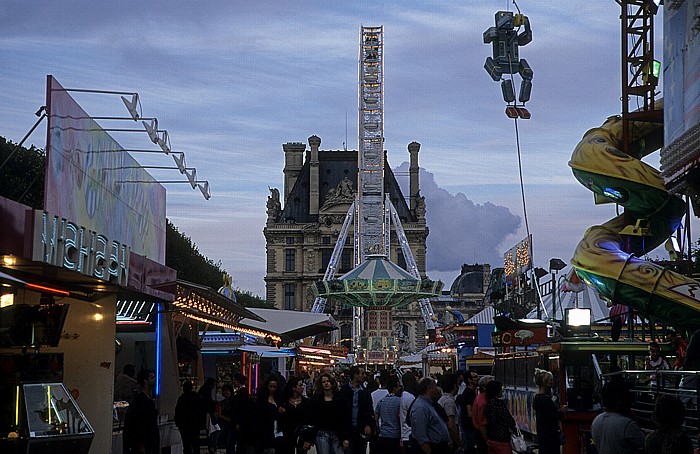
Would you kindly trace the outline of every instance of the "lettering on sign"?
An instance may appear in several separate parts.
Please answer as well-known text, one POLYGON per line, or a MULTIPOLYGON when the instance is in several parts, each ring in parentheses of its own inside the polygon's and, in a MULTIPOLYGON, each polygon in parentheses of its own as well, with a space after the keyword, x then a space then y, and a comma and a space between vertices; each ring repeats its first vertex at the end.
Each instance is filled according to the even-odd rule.
POLYGON ((111 240, 98 232, 94 232, 65 219, 44 212, 40 220, 41 225, 34 228, 35 239, 34 260, 40 261, 74 271, 122 286, 126 286, 128 282, 130 247, 117 241, 111 240))

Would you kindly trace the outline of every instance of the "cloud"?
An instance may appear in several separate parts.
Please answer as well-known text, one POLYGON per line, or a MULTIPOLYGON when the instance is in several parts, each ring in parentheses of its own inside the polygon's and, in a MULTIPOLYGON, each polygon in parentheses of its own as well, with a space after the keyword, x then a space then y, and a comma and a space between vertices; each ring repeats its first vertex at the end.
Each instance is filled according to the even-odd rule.
MULTIPOLYGON (((452 194, 445 189, 438 186, 432 173, 422 168, 419 173, 421 194, 426 198, 426 219, 430 232, 427 241, 427 269, 437 271, 458 271, 463 263, 485 263, 496 264, 502 261, 500 247, 508 236, 516 233, 521 224, 521 218, 511 213, 508 208, 488 202, 476 204, 462 193, 452 194)), ((407 174, 409 165, 406 161, 394 169, 398 175, 407 174)), ((402 188, 404 195, 408 193, 407 188, 402 188)), ((405 177, 400 183, 408 183, 405 177)))

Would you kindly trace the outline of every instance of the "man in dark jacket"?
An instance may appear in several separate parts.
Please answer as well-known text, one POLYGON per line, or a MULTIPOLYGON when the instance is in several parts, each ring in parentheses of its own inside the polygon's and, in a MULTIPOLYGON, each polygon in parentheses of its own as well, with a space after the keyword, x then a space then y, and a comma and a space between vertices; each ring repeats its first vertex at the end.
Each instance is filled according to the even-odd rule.
POLYGON ((352 435, 350 441, 350 447, 346 452, 349 454, 366 454, 367 439, 372 436, 373 430, 376 426, 374 418, 374 411, 372 407, 372 401, 370 393, 362 386, 365 379, 365 371, 357 366, 352 366, 349 371, 349 382, 341 388, 340 395, 348 404, 348 410, 351 414, 352 428, 352 435))
POLYGON ((227 442, 227 454, 232 454, 234 451, 238 453, 244 453, 247 446, 252 443, 251 437, 253 430, 251 417, 253 408, 253 403, 246 387, 246 377, 239 373, 233 375, 233 393, 231 399, 231 410, 232 416, 230 424, 230 433, 227 442))
POLYGON ((125 417, 123 436, 124 452, 128 454, 134 453, 157 454, 160 450, 159 428, 157 420, 158 414, 154 401, 150 397, 151 390, 155 385, 155 373, 150 370, 142 370, 137 377, 137 382, 140 389, 128 407, 125 417))
POLYGON ((190 380, 183 383, 183 393, 178 399, 176 404, 174 417, 176 425, 179 429, 183 444, 183 454, 200 454, 199 441, 200 430, 205 427, 205 419, 206 413, 203 399, 198 393, 193 390, 193 384, 190 380))

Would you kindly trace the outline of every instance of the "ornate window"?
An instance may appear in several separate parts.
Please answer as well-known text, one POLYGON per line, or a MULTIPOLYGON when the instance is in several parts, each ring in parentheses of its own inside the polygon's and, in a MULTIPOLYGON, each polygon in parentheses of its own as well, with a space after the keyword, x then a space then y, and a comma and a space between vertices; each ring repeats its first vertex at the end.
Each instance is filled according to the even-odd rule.
POLYGON ((285 249, 285 266, 284 270, 287 272, 292 272, 296 271, 296 249, 285 249))
POLYGON ((284 310, 296 310, 295 293, 295 284, 284 284, 284 310))

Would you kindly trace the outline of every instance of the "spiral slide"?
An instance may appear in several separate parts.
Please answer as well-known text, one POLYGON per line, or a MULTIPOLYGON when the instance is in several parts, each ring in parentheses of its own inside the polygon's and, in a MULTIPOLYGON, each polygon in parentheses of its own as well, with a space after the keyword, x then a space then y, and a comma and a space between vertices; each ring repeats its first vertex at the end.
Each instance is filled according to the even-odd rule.
MULTIPOLYGON (((569 164, 577 180, 600 197, 624 206, 624 213, 600 225, 589 228, 577 247, 571 262, 580 276, 603 295, 617 303, 628 305, 656 321, 671 324, 680 329, 691 331, 700 328, 700 285, 692 279, 638 258, 666 241, 677 229, 685 212, 685 204, 683 200, 665 190, 662 179, 658 171, 634 157, 622 152, 622 118, 611 117, 600 127, 589 130, 575 148, 569 164)), ((640 157, 654 150, 652 144, 661 142, 664 126, 650 123, 636 122, 630 126, 630 153, 640 157)))

